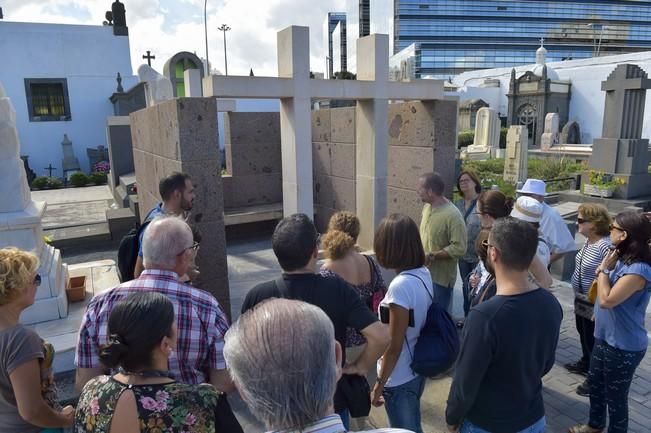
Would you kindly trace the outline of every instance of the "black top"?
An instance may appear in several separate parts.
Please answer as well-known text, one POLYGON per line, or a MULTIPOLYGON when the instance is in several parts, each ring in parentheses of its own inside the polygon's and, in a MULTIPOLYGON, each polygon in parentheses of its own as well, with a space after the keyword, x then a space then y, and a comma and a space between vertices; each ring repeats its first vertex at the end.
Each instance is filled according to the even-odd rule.
POLYGON ((507 296, 498 295, 472 308, 464 325, 464 338, 448 400, 446 418, 448 425, 460 425, 465 418, 485 430, 504 433, 515 433, 533 424, 544 416, 541 379, 553 366, 563 312, 560 304, 552 294, 542 288, 519 295, 507 296))
POLYGON ((359 294, 344 280, 336 276, 325 276, 308 272, 307 274, 282 274, 287 291, 282 295, 274 280, 259 284, 248 292, 243 303, 241 313, 245 312, 264 300, 274 297, 301 300, 319 307, 324 311, 331 320, 334 326, 336 339, 340 344, 342 348, 346 348, 346 328, 350 327, 360 331, 377 321, 377 317, 362 301, 359 294))

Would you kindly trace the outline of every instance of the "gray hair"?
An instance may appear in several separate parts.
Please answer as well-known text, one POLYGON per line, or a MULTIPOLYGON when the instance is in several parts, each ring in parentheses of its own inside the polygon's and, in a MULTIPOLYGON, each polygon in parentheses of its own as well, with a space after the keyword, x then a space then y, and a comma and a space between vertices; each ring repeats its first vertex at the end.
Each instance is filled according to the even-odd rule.
POLYGON ((165 268, 172 268, 176 265, 176 261, 179 254, 183 252, 183 249, 191 246, 193 241, 192 231, 186 222, 180 218, 175 216, 161 216, 154 219, 146 228, 142 241, 143 263, 145 267, 152 267, 159 266, 165 268))
POLYGON ((299 301, 283 299, 272 299, 262 303, 246 313, 230 328, 225 337, 224 355, 231 375, 238 389, 254 416, 264 423, 269 430, 302 429, 326 416, 333 401, 337 379, 334 328, 328 316, 318 307, 299 301))

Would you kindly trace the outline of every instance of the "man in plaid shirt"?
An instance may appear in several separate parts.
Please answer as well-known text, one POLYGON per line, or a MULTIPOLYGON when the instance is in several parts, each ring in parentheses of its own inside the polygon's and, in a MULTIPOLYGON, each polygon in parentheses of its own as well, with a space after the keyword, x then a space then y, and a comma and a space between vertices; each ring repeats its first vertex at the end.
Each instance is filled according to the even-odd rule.
POLYGON ((76 370, 76 386, 80 391, 87 381, 94 377, 105 373, 105 368, 100 364, 98 354, 99 347, 108 341, 107 329, 108 319, 113 306, 134 292, 145 291, 154 291, 167 295, 173 303, 177 322, 178 336, 177 348, 170 358, 169 368, 179 382, 189 384, 212 383, 218 391, 228 392, 234 389, 223 358, 224 336, 229 327, 227 317, 214 297, 205 291, 184 284, 179 281, 179 276, 185 274, 188 266, 192 263, 199 245, 193 242, 193 236, 190 228, 182 219, 175 217, 158 217, 150 223, 143 239, 143 250, 145 271, 137 279, 127 282, 94 297, 88 306, 81 324, 75 360, 76 370))

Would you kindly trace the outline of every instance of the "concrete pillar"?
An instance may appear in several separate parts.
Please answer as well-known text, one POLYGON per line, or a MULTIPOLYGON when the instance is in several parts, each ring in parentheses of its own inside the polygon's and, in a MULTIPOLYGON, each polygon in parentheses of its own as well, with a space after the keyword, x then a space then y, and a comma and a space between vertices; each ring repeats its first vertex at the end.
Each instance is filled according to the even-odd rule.
POLYGON ((293 97, 281 98, 280 111, 283 190, 283 209, 285 217, 296 212, 304 213, 313 219, 312 159, 309 60, 309 27, 292 26, 281 31, 277 35, 278 57, 278 74, 280 78, 292 78, 293 97))
POLYGON ((184 71, 184 85, 185 89, 186 97, 203 97, 202 83, 201 70, 197 69, 188 69, 184 71))
POLYGON ((356 112, 356 205, 357 215, 362 223, 361 231, 357 241, 362 248, 372 249, 374 232, 381 219, 386 216, 387 206, 388 133, 388 100, 386 94, 386 84, 388 77, 389 40, 387 35, 374 34, 357 40, 357 80, 375 81, 372 99, 357 101, 356 112))

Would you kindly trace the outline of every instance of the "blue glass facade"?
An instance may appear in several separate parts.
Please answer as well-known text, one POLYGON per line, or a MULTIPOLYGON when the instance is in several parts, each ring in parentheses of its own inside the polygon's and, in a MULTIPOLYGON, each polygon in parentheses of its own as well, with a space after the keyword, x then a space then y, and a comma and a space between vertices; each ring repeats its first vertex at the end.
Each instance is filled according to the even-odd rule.
POLYGON ((634 1, 576 0, 566 1, 518 0, 394 0, 392 14, 394 19, 393 52, 397 53, 415 43, 415 77, 447 78, 468 70, 507 67, 535 62, 535 51, 540 45, 540 38, 544 38, 548 62, 630 52, 651 50, 651 1, 634 1))

